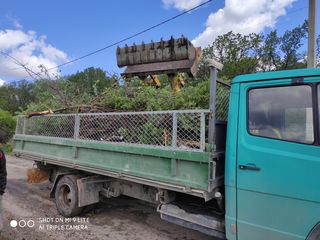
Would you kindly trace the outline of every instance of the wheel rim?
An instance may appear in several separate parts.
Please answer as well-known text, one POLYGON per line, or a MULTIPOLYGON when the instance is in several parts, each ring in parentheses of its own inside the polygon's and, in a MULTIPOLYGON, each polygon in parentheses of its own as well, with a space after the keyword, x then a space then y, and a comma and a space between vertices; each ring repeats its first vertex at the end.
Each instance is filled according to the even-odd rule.
POLYGON ((68 185, 64 185, 60 187, 59 192, 59 200, 62 205, 67 208, 69 208, 71 206, 72 202, 72 196, 70 187, 68 185))

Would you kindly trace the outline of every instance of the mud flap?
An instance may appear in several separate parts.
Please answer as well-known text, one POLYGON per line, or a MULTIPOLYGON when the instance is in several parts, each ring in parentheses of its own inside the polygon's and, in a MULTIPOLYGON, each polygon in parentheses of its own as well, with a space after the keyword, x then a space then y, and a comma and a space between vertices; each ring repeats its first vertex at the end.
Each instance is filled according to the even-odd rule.
POLYGON ((106 179, 108 178, 97 176, 91 176, 89 177, 81 178, 77 180, 78 191, 79 207, 81 207, 89 205, 96 203, 98 203, 100 199, 99 197, 101 192, 103 188, 103 183, 109 180, 106 179))

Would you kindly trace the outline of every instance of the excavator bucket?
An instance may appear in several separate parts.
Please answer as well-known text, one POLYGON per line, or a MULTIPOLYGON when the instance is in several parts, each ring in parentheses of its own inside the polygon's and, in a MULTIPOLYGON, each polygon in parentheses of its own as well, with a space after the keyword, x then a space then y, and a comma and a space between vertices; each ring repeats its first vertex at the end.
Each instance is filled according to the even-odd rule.
POLYGON ((189 40, 183 36, 175 40, 172 36, 170 40, 165 41, 161 39, 159 42, 153 42, 146 44, 143 41, 141 45, 134 44, 131 46, 124 45, 126 46, 122 48, 118 47, 116 52, 117 58, 117 64, 120 68, 126 66, 126 70, 121 74, 126 77, 130 77, 137 76, 141 78, 144 78, 150 75, 186 73, 193 77, 196 73, 201 53, 201 48, 195 48, 189 40))

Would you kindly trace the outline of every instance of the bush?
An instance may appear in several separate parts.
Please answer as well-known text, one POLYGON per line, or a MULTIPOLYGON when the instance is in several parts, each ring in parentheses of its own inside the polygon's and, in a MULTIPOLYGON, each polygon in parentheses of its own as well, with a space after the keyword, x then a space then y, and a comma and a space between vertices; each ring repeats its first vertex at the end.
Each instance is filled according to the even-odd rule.
POLYGON ((13 150, 13 146, 11 142, 4 144, 0 144, 0 149, 6 153, 7 154, 11 154, 13 150))
POLYGON ((14 133, 15 129, 16 122, 12 115, 8 112, 3 110, 0 110, 0 143, 7 143, 12 137, 14 133))

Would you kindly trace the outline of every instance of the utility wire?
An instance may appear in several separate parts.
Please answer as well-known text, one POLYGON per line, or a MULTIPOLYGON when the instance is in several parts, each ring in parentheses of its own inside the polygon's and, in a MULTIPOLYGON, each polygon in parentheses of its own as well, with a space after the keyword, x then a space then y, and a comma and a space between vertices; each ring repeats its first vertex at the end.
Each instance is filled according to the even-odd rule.
POLYGON ((109 48, 117 45, 121 43, 131 39, 142 34, 160 26, 167 23, 184 15, 205 5, 213 1, 214 0, 209 0, 192 8, 181 13, 163 21, 159 23, 145 29, 132 35, 118 41, 110 44, 104 47, 86 54, 77 58, 74 59, 61 64, 51 68, 47 69, 49 71, 53 69, 59 68, 63 66, 77 61, 95 54, 105 50, 109 48))
POLYGON ((0 54, 11 59, 11 60, 21 68, 22 68, 27 72, 29 77, 34 78, 36 78, 33 76, 36 76, 40 78, 41 78, 41 77, 40 73, 38 73, 27 67, 27 65, 23 63, 16 58, 5 52, 1 51, 0 50, 0 54))
MULTIPOLYGON (((47 69, 47 71, 53 70, 72 63, 100 52, 117 45, 121 43, 131 39, 142 34, 158 27, 167 23, 184 15, 205 5, 213 1, 214 0, 209 0, 205 2, 198 5, 179 14, 165 20, 159 23, 145 29, 132 35, 118 41, 110 44, 104 47, 86 54, 77 58, 71 60, 63 63, 54 67, 47 69)), ((0 55, 1 54, 9 58, 22 68, 23 68, 27 71, 28 75, 29 76, 33 78, 30 74, 36 75, 36 76, 40 77, 40 73, 35 72, 26 66, 26 64, 21 63, 19 60, 4 52, 0 51, 0 55)))
MULTIPOLYGON (((54 67, 47 69, 49 71, 72 63, 77 61, 95 54, 100 52, 124 42, 142 34, 160 26, 169 22, 186 14, 203 6, 213 1, 214 0, 209 0, 205 2, 185 11, 181 13, 163 21, 159 23, 145 29, 132 35, 118 41, 110 44, 104 47, 74 59, 63 63, 54 67)), ((287 12, 287 15, 296 12, 300 11, 308 7, 306 6, 299 8, 289 12, 287 12)))
MULTIPOLYGON (((139 32, 125 38, 94 51, 74 59, 48 69, 46 70, 49 71, 64 66, 77 61, 95 54, 117 45, 121 43, 131 39, 144 33, 160 26, 175 19, 201 7, 213 1, 214 0, 209 0, 192 8, 172 17, 157 24, 147 28, 139 32)), ((6 53, 0 50, 0 54, 12 59, 19 67, 23 68, 27 71, 30 77, 30 73, 39 77, 40 77, 40 73, 37 73, 30 69, 30 68, 26 67, 26 64, 21 63, 19 60, 6 53)), ((307 8, 309 6, 305 6, 298 8, 288 12, 287 13, 286 15, 289 15, 293 13, 298 12, 307 8)))
MULTIPOLYGON (((291 14, 302 11, 303 10, 308 8, 308 6, 305 6, 298 8, 291 10, 293 11, 288 11, 285 16, 291 15, 291 14)), ((284 26, 282 25, 287 24, 286 22, 282 22, 279 24, 280 23, 276 23, 276 28, 274 29, 278 29, 280 25, 281 26, 284 26)))
POLYGON ((294 10, 287 12, 287 15, 300 11, 308 8, 308 6, 304 6, 296 9, 292 9, 294 10))

